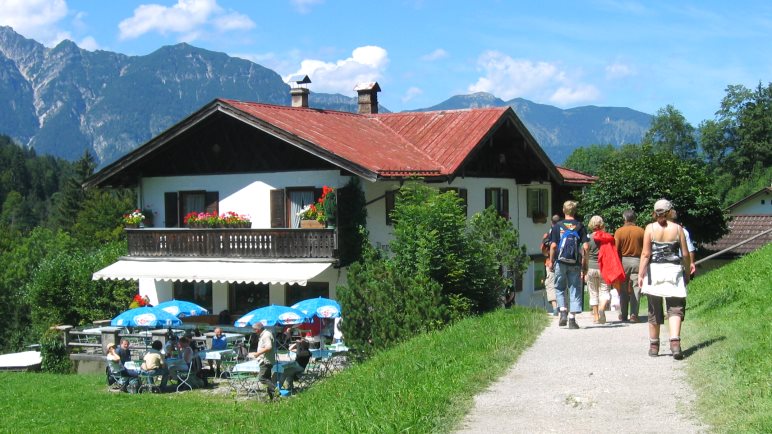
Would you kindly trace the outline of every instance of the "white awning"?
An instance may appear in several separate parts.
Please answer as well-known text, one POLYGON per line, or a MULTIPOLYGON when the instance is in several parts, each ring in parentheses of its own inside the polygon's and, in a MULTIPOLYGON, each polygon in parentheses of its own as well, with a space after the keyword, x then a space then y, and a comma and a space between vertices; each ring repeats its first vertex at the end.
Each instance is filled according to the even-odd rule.
POLYGON ((297 284, 305 287, 308 280, 314 278, 333 264, 329 263, 305 262, 235 262, 213 261, 160 261, 138 260, 119 260, 111 265, 94 273, 92 280, 135 280, 146 278, 169 281, 248 283, 283 284, 297 284))

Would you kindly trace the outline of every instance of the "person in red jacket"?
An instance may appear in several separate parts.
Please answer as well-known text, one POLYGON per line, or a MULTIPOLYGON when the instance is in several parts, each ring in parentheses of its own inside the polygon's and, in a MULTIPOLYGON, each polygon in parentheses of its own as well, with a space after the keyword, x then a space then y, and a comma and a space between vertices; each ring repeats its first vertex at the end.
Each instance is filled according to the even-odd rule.
POLYGON ((590 295, 590 305, 593 311, 594 323, 602 324, 606 323, 605 310, 610 298, 610 287, 624 279, 624 272, 620 261, 617 255, 613 236, 604 231, 605 226, 602 217, 595 215, 590 220, 588 227, 592 232, 589 237, 589 242, 584 246, 585 253, 583 257, 583 268, 590 295))

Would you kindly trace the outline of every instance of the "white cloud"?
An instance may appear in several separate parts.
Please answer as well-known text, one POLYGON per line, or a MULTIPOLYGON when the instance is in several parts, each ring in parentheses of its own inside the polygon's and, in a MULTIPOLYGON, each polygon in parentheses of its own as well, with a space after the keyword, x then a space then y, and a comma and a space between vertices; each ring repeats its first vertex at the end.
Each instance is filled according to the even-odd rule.
POLYGON ((17 32, 29 38, 35 39, 49 45, 60 41, 59 37, 62 32, 54 25, 68 15, 68 8, 65 0, 0 0, 0 25, 10 26, 17 32))
POLYGON ((235 12, 216 18, 214 22, 215 27, 221 31, 242 30, 246 30, 254 28, 255 24, 248 16, 235 12))
POLYGON ((82 48, 90 51, 94 51, 100 48, 99 44, 96 42, 95 38, 91 37, 92 36, 88 36, 84 38, 77 44, 80 48, 82 48))
POLYGON ((616 62, 605 67, 606 75, 606 79, 618 79, 626 77, 635 74, 634 70, 631 66, 622 63, 616 62))
POLYGON ((593 85, 580 84, 572 87, 560 87, 550 96, 549 100, 554 103, 560 106, 567 106, 565 105, 580 103, 597 100, 599 96, 599 91, 593 85))
POLYGON ((211 25, 218 31, 244 30, 255 26, 251 19, 245 15, 235 12, 227 12, 217 4, 217 0, 179 0, 173 6, 169 7, 157 4, 146 4, 138 6, 134 11, 133 16, 124 20, 119 23, 120 39, 130 39, 139 37, 150 32, 155 32, 165 35, 169 33, 179 34, 178 40, 192 41, 198 38, 206 26, 211 25))
POLYGON ((410 87, 410 89, 409 87, 403 96, 402 95, 401 101, 404 103, 408 102, 415 98, 415 97, 420 95, 424 93, 423 92, 420 88, 414 87, 410 87))
POLYGON ((313 91, 318 92, 350 94, 356 83, 377 81, 388 63, 388 54, 386 50, 377 46, 363 46, 353 50, 351 57, 333 62, 327 62, 320 60, 308 59, 301 61, 300 69, 285 76, 285 81, 291 76, 297 74, 308 75, 312 81, 311 87, 313 91))
POLYGON ((487 51, 481 55, 478 61, 478 69, 484 73, 476 82, 468 87, 469 92, 487 92, 506 100, 518 97, 528 98, 537 101, 548 101, 561 105, 572 103, 592 101, 598 97, 599 91, 592 85, 576 82, 566 71, 562 70, 556 64, 542 61, 538 62, 522 59, 516 59, 496 51, 487 51))
POLYGON ((304 14, 310 13, 313 6, 324 3, 324 0, 290 0, 290 2, 293 6, 299 13, 304 14))
POLYGON ((444 58, 448 56, 448 54, 444 49, 440 48, 439 48, 437 49, 436 49, 430 53, 421 56, 421 60, 426 61, 433 61, 438 60, 444 58))

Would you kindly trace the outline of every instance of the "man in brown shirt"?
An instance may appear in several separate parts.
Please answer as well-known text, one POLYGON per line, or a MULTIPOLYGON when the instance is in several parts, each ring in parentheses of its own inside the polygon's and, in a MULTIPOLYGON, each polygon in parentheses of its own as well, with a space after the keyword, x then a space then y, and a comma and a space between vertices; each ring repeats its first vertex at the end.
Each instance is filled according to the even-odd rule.
POLYGON ((640 288, 637 283, 638 279, 638 269, 643 246, 644 230, 635 224, 636 218, 636 213, 632 210, 627 210, 623 212, 624 225, 615 231, 614 237, 616 246, 621 259, 626 278, 622 283, 620 289, 620 314, 619 319, 623 322, 628 322, 628 307, 629 305, 630 322, 638 322, 638 318, 640 298, 640 288))

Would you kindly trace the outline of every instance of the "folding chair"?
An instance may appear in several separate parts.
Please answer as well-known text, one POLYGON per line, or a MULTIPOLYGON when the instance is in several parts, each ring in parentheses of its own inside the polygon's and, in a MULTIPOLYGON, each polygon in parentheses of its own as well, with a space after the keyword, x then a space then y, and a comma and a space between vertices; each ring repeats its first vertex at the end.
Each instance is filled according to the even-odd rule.
POLYGON ((124 390, 128 379, 122 375, 122 369, 120 363, 108 359, 106 369, 108 388, 109 391, 120 391, 124 390))
POLYGON ((155 384, 155 379, 156 375, 143 372, 139 374, 140 385, 138 391, 140 393, 160 393, 161 391, 159 385, 155 384))
POLYGON ((194 368, 195 363, 192 359, 188 367, 188 372, 180 372, 178 371, 176 375, 178 383, 176 390, 178 392, 184 387, 188 387, 188 391, 193 389, 191 382, 194 377, 195 377, 197 372, 194 368))
POLYGON ((222 353, 220 361, 220 378, 222 379, 229 378, 235 365, 237 364, 237 355, 234 353, 222 353))

